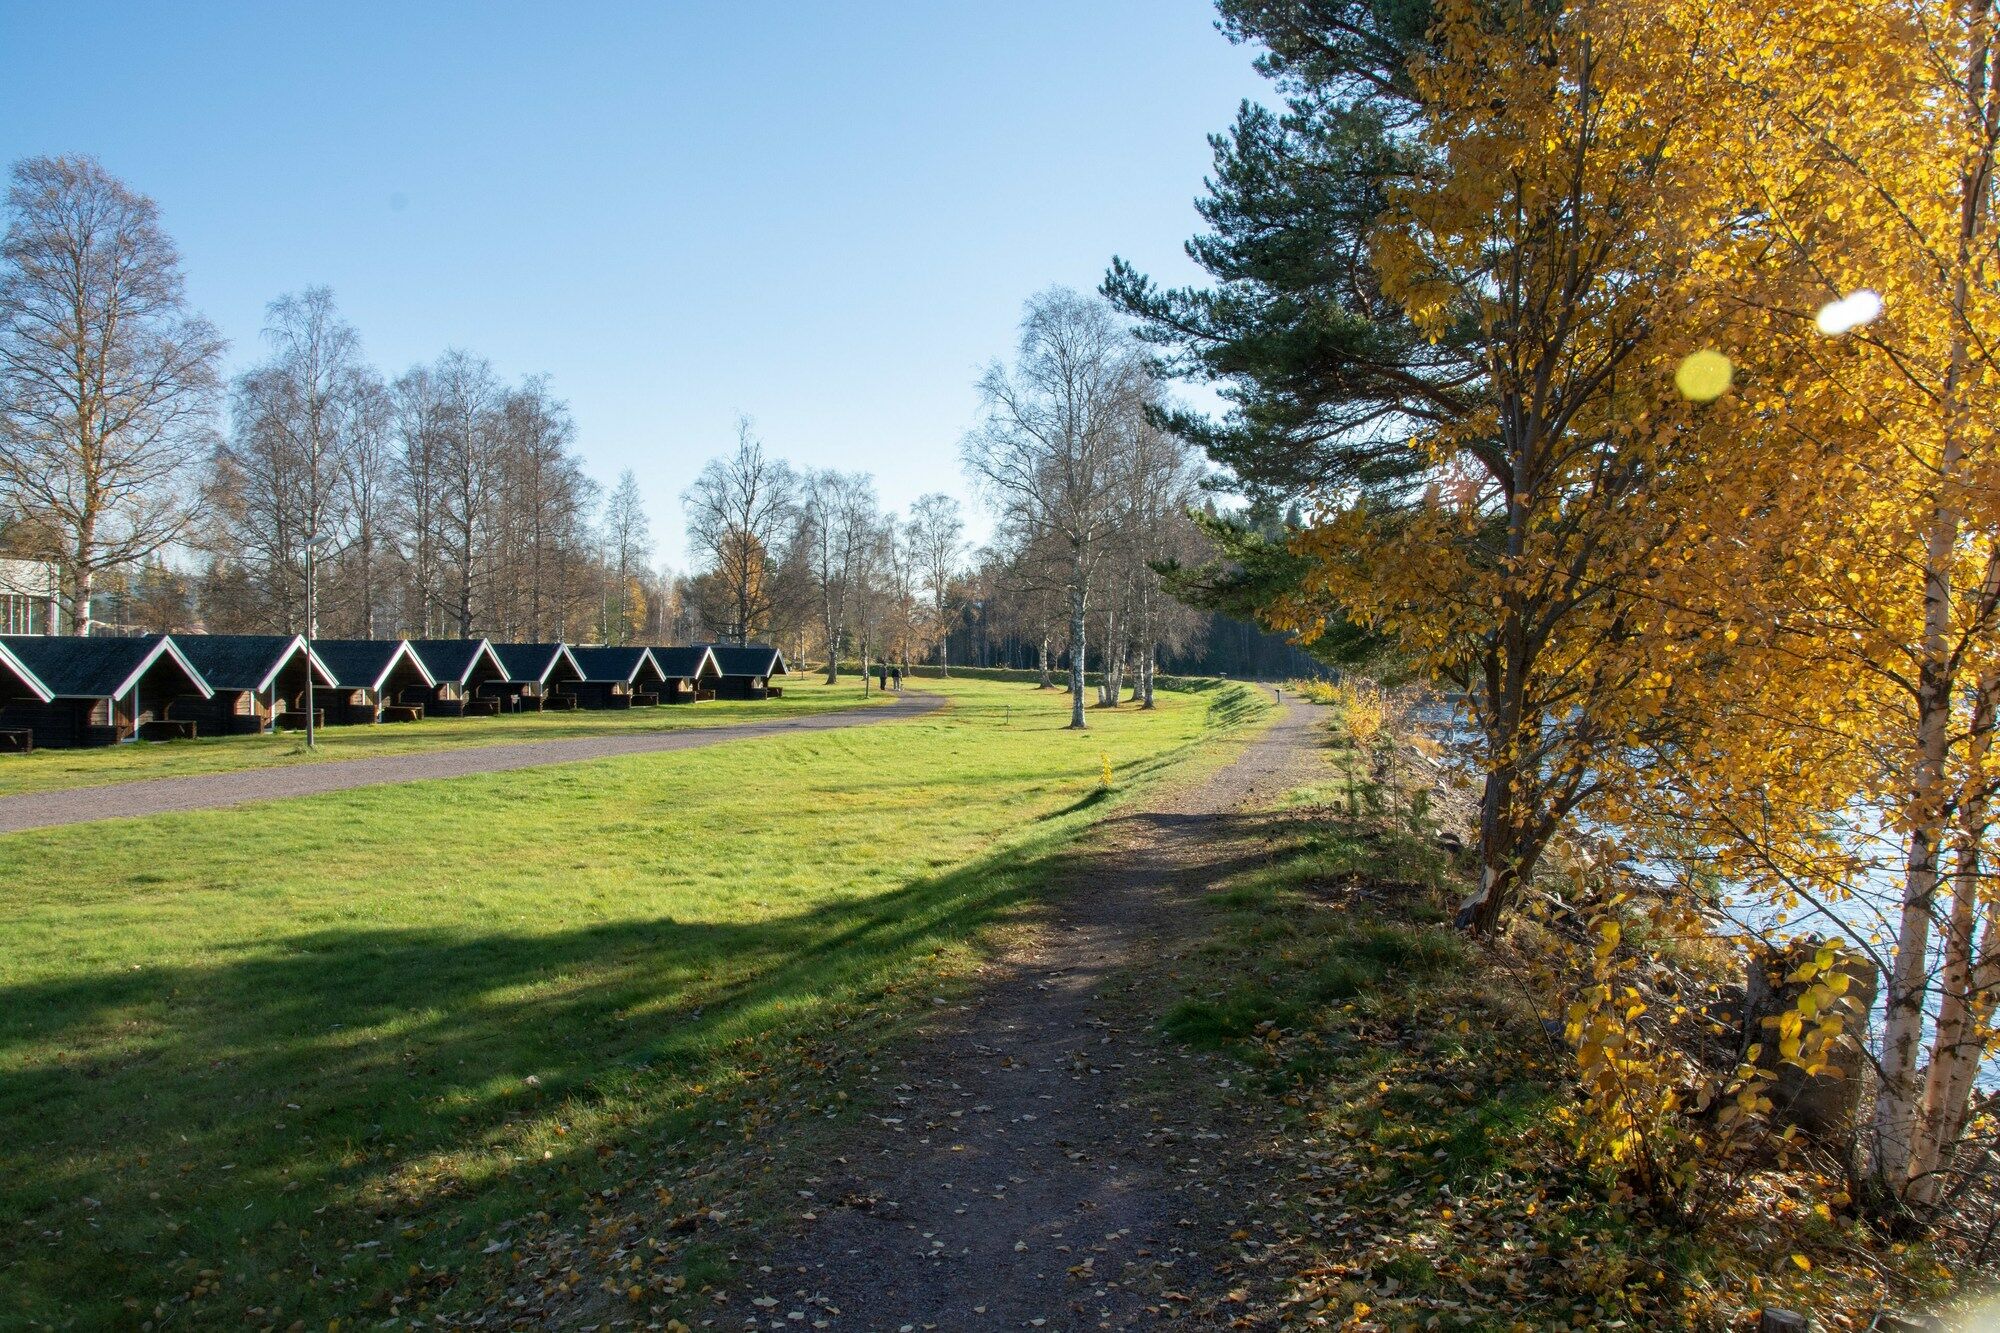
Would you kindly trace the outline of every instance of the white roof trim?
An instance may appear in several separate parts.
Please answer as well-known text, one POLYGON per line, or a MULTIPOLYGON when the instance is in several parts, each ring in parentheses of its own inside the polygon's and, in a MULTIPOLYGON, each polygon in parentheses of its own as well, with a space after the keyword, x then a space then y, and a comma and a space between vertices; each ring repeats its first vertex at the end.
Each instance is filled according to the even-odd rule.
POLYGON ((566 643, 556 643, 557 652, 550 660, 539 681, 546 682, 558 659, 567 659, 580 680, 588 678, 566 643))
POLYGON ((52 701, 55 696, 46 684, 4 644, 0 644, 0 663, 19 678, 43 704, 52 701))
POLYGON ((309 670, 316 669, 328 688, 338 688, 338 683, 332 672, 307 645, 303 635, 294 635, 268 671, 254 688, 254 692, 263 692, 271 689, 277 676, 288 663, 291 657, 303 649, 307 652, 309 670))
POLYGON ((382 686, 400 658, 407 656, 429 687, 435 687, 437 682, 407 639, 396 640, 396 651, 390 655, 382 669, 369 688, 379 692, 382 686))
POLYGON ((110 697, 115 699, 124 697, 163 653, 170 654, 201 692, 202 699, 212 698, 214 692, 205 679, 173 641, 170 635, 162 635, 157 643, 128 676, 114 691, 110 697))

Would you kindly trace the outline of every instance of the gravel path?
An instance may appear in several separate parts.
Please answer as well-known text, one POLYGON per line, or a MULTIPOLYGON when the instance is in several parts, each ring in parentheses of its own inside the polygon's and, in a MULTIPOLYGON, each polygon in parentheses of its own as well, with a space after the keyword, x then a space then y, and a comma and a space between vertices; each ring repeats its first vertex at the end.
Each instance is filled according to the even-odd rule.
POLYGON ((1230 766, 1206 781, 1167 791, 1112 821, 1085 848, 1050 904, 1051 918, 1033 946, 1001 962, 966 1005, 944 1009, 909 1049, 885 1051, 876 1068, 878 1116, 798 1186, 816 1210, 812 1224, 774 1241, 743 1278, 776 1302, 772 1322, 847 1330, 1071 1329, 1226 1326, 1227 1279, 1217 1277, 1222 1214, 1234 1207, 1215 1140, 1233 1137, 1172 1105, 1158 1110, 1160 1067, 1179 1077, 1209 1077, 1201 1064, 1163 1046, 1146 1014, 1126 1000, 1135 967, 1191 945, 1201 923, 1191 899, 1223 878, 1268 859, 1269 812, 1279 796, 1313 779, 1310 709, 1290 708, 1230 766))
POLYGON ((92 821, 222 807, 378 785, 454 777, 630 755, 687 749, 752 738, 850 727, 923 714, 943 705, 942 695, 912 692, 887 705, 778 720, 653 732, 459 747, 365 759, 317 762, 0 797, 0 833, 92 821))

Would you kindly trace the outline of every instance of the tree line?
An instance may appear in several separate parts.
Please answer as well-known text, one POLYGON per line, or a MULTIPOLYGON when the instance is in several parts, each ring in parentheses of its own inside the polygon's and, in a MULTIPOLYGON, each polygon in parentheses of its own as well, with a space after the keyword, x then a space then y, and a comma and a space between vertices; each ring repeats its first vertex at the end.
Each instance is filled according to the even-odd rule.
POLYGON ((1061 667, 1071 696, 1072 726, 1087 726, 1086 664, 1097 663, 1096 704, 1113 707, 1128 697, 1151 708, 1155 673, 1162 659, 1189 652, 1212 627, 1211 618, 1169 597, 1162 568, 1205 549, 1192 512, 1202 499, 1204 474, 1194 450, 1156 422, 1164 391, 1145 350, 1103 300, 1056 288, 1028 301, 1015 361, 990 365, 979 381, 982 417, 961 443, 965 469, 996 519, 994 539, 976 552, 968 547, 960 504, 942 492, 922 496, 904 514, 885 512, 869 475, 828 469, 798 470, 769 452, 745 420, 734 452, 709 462, 683 497, 688 535, 702 567, 681 588, 688 615, 708 633, 726 640, 777 638, 837 680, 841 661, 936 664, 948 673, 954 642, 989 661, 995 644, 1029 652, 1047 686, 1061 667))
POLYGON ((177 251, 153 204, 85 156, 24 159, 12 169, 0 273, 0 538, 9 554, 54 564, 63 619, 72 631, 200 625, 209 631, 624 640, 670 632, 675 589, 652 568, 649 523, 630 471, 604 496, 576 453, 574 420, 542 376, 506 384, 485 358, 458 348, 389 379, 364 358, 360 337, 323 286, 281 296, 268 306, 261 362, 225 382, 223 338, 187 302, 177 251), (308 608, 307 549, 315 566, 308 608))
POLYGON ((1082 663, 1102 663, 1101 701, 1148 695, 1157 664, 1251 672, 1295 669, 1302 659, 1276 635, 1168 600, 1152 565, 1185 557, 1204 541, 1183 512, 1199 495, 1192 453, 1154 422, 1163 397, 1148 357, 1102 302, 1056 291, 1031 301, 1017 363, 982 377, 983 421, 966 443, 967 469, 992 505, 999 536, 974 553, 956 500, 933 493, 893 516, 865 474, 794 468, 768 451, 745 420, 733 451, 708 463, 684 496, 686 531, 699 567, 678 578, 659 570, 636 478, 629 471, 604 495, 578 456, 573 416, 543 376, 506 383, 484 357, 456 348, 390 378, 372 364, 329 289, 313 286, 270 302, 257 363, 225 379, 223 337, 187 303, 179 255, 152 202, 87 157, 40 157, 13 166, 0 257, 0 551, 54 565, 63 622, 72 633, 176 630, 668 641, 774 639, 804 658, 916 661, 1038 664, 1046 678, 1068 660, 1080 719, 1082 663), (1056 402, 1060 374, 1090 401, 1056 402))
POLYGON ((1224 573, 1269 622, 1380 654, 1452 690, 1474 735, 1479 877, 1463 920, 1490 935, 1552 884, 1549 849, 1585 829, 1699 897, 1725 884, 1872 960, 1885 980, 1863 1184, 1879 1208, 1919 1221, 1945 1216, 1970 1185, 1965 1145, 2000 994, 2000 897, 1993 878, 1994 723, 2000 716, 2000 533, 1995 186, 2000 90, 1992 76, 1994 6, 1903 0, 1777 6, 1661 0, 1556 5, 1220 0, 1223 31, 1258 50, 1282 107, 1247 104, 1217 146, 1202 234, 1188 247, 1213 282, 1172 290, 1115 261, 1103 288, 1175 370, 1225 389, 1225 415, 1169 414, 1246 492, 1303 513, 1277 550, 1247 530, 1219 534, 1237 559, 1224 573))

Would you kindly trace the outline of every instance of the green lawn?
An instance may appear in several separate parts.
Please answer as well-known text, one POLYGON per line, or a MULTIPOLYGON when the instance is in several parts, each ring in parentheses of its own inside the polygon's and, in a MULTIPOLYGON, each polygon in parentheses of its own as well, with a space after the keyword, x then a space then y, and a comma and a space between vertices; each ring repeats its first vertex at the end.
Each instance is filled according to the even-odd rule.
POLYGON ((1164 696, 1157 712, 1095 712, 1090 734, 1066 733, 1064 697, 1015 685, 953 681, 948 710, 862 728, 398 787, 376 787, 267 805, 0 836, 0 1203, 0 1322, 271 1324, 408 1313, 427 1301, 461 1302, 498 1223, 539 1207, 560 1218, 622 1179, 627 1152, 698 1140, 735 1087, 780 1043, 968 963, 980 927, 1033 892, 1063 841, 1225 729, 1258 723, 1266 705, 1239 687, 1164 696), (1114 763, 1118 789, 1099 793, 1101 754, 1114 763))
MULTIPOLYGON (((620 711, 585 711, 461 719, 441 718, 409 723, 322 728, 315 751, 306 750, 301 733, 224 737, 187 742, 139 743, 93 749, 40 751, 25 755, 0 755, 0 796, 56 789, 303 763, 363 758, 453 746, 554 739, 605 733, 704 727, 829 711, 864 704, 857 679, 829 687, 820 679, 801 676, 786 679, 778 700, 721 700, 620 711)), ((866 702, 872 705, 883 700, 872 693, 866 702)))

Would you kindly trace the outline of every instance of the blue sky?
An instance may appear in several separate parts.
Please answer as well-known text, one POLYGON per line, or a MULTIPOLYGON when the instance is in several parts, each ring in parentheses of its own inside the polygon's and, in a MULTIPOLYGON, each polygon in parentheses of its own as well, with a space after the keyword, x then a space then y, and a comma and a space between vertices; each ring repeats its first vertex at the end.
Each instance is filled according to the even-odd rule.
POLYGON ((0 4, 0 157, 84 151, 157 200, 182 252, 193 301, 232 339, 232 370, 257 358, 263 306, 280 292, 327 283, 378 365, 391 375, 452 345, 486 354, 507 378, 545 371, 577 415, 580 449, 606 484, 628 465, 640 476, 663 557, 682 562, 678 496, 703 461, 731 444, 736 415, 750 413, 769 446, 799 464, 871 470, 892 506, 935 488, 965 495, 955 444, 973 418, 978 367, 1010 348, 1022 300, 1052 282, 1092 288, 1115 252, 1172 281, 1197 276, 1181 252, 1210 156, 1204 136, 1227 125, 1240 98, 1263 93, 1250 57, 1215 32, 1207 0, 1020 0, 1007 4, 75 4, 0 4))

